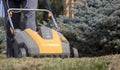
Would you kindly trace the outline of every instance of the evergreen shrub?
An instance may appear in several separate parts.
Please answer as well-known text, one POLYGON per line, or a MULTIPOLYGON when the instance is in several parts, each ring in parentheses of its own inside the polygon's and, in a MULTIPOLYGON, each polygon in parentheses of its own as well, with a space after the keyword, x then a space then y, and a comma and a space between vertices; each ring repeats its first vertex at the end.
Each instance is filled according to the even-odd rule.
POLYGON ((82 0, 80 1, 82 2, 73 4, 75 5, 73 10, 71 10, 74 14, 75 15, 74 18, 69 18, 65 16, 61 15, 60 16, 58 19, 59 26, 61 27, 61 32, 67 37, 70 42, 72 47, 77 47, 81 56, 86 56, 101 55, 115 53, 120 53, 120 0, 82 0))

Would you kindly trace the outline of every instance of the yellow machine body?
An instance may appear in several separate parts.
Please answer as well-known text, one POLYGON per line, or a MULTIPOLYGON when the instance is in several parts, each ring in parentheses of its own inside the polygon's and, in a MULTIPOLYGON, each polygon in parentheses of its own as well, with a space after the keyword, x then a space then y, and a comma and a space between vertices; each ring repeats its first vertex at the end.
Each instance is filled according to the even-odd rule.
POLYGON ((64 37, 62 38, 59 37, 58 33, 54 30, 52 29, 53 38, 51 39, 43 39, 39 34, 39 33, 34 31, 30 29, 26 29, 25 31, 31 38, 32 36, 32 39, 36 42, 39 47, 38 46, 39 50, 39 53, 42 54, 49 54, 47 53, 52 54, 62 54, 62 45, 61 40, 66 40, 64 37))

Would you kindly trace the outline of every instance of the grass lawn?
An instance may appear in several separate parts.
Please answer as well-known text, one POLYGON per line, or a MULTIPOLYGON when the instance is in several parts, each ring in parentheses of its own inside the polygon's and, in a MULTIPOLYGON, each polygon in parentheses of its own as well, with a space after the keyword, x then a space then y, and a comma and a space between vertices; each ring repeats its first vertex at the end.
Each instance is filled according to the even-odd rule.
POLYGON ((16 58, 6 58, 5 55, 0 55, 0 70, 119 70, 120 68, 120 55, 112 55, 97 57, 89 57, 73 58, 63 58, 65 59, 59 58, 29 58, 31 57, 19 58, 20 59, 16 58))

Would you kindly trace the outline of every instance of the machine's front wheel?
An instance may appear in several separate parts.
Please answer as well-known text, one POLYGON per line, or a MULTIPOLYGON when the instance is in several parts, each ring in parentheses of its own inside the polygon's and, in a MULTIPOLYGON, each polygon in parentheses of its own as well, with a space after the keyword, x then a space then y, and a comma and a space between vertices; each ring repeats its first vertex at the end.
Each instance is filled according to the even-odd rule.
POLYGON ((73 52, 73 56, 76 58, 80 57, 79 56, 78 51, 76 48, 72 48, 73 52))
POLYGON ((22 57, 25 57, 27 53, 26 52, 25 48, 20 48, 20 53, 22 57))
POLYGON ((22 46, 16 42, 15 41, 13 45, 14 53, 14 57, 18 58, 25 57, 27 54, 25 48, 19 46, 22 46))

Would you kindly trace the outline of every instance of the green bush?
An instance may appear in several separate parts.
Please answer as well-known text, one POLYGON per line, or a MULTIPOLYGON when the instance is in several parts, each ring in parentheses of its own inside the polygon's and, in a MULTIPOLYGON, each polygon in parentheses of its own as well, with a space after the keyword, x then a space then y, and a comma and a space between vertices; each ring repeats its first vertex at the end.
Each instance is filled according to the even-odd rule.
POLYGON ((64 16, 60 16, 60 18, 58 18, 58 21, 61 28, 61 30, 64 34, 69 40, 71 44, 72 47, 77 47, 80 53, 85 56, 92 55, 100 55, 114 53, 120 53, 120 0, 81 0, 81 2, 80 3, 76 3, 74 9, 72 10, 75 16, 75 18, 69 18, 64 16))
MULTIPOLYGON (((48 0, 49 2, 49 4, 55 17, 59 16, 58 15, 63 13, 63 5, 62 0, 48 0)), ((46 0, 39 0, 38 7, 38 8, 43 9, 48 9, 48 7, 46 3, 46 0)))

